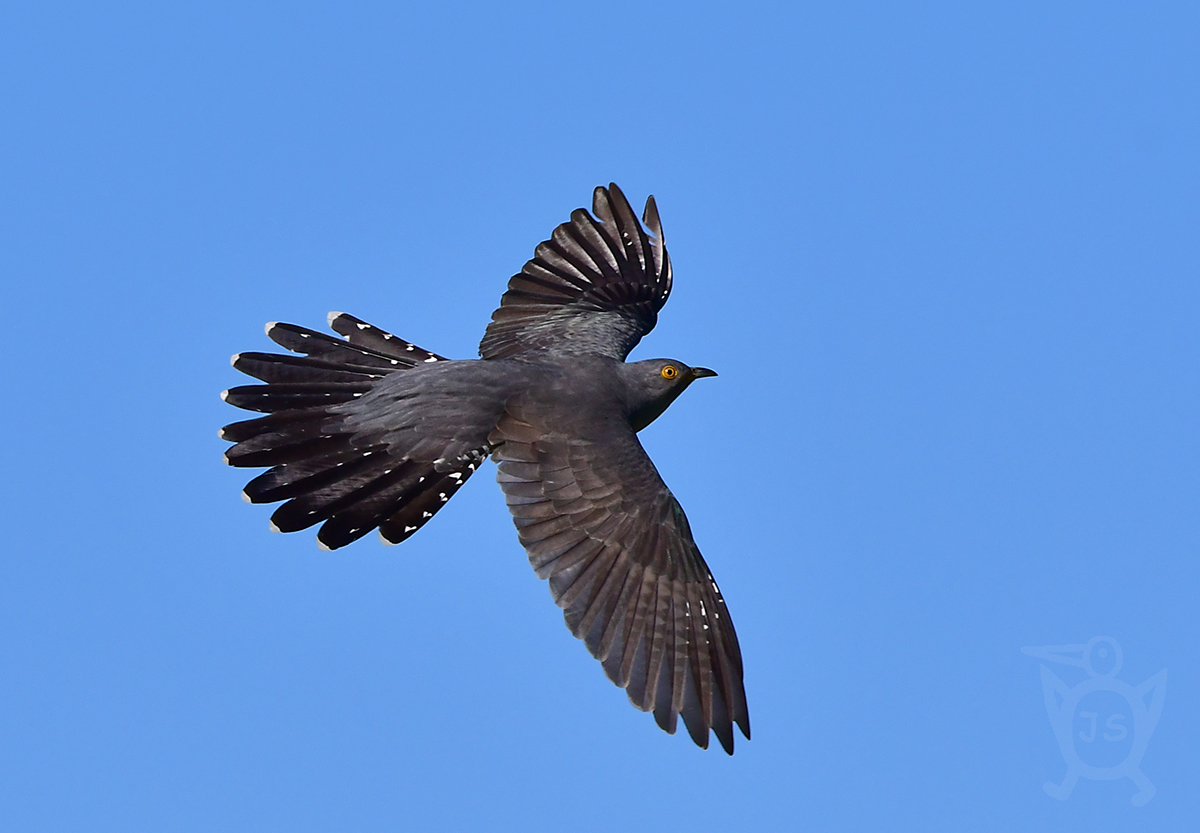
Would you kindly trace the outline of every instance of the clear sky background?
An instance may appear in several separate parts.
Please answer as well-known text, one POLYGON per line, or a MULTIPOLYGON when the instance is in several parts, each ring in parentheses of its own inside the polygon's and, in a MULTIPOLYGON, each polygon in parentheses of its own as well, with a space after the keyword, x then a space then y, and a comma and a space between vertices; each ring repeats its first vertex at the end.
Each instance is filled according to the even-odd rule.
MULTIPOLYGON (((1002 3, 558 4, 4 4, 0 9, 0 299, 7 323, 0 568, 0 827, 14 831, 668 830, 1189 831, 1200 820, 1198 428, 1200 424, 1200 14, 1195 3, 1007 2, 1002 3), (426 529, 397 549, 370 538, 334 554, 319 552, 310 533, 270 535, 267 509, 240 501, 247 472, 222 466, 218 426, 242 417, 217 394, 244 379, 227 365, 231 352, 270 348, 261 326, 276 318, 322 329, 328 309, 346 310, 449 357, 470 358, 507 280, 558 223, 612 179, 636 201, 657 195, 675 267, 675 293, 635 359, 666 355, 717 369, 643 433, 643 442, 687 511, 741 634, 754 735, 732 758, 658 731, 574 640, 519 547, 489 464, 426 529), (1071 688, 1089 679, 1084 669, 1024 655, 1022 647, 1080 644, 1100 635, 1119 641, 1125 663, 1114 679, 1134 686, 1168 669, 1164 705, 1141 764, 1158 795, 1136 808, 1132 780, 1081 780, 1065 802, 1042 791, 1067 773, 1043 699, 1041 663, 1071 688)), ((1069 729, 1085 762, 1113 766, 1133 751, 1132 706, 1112 689, 1081 703, 1069 729)))

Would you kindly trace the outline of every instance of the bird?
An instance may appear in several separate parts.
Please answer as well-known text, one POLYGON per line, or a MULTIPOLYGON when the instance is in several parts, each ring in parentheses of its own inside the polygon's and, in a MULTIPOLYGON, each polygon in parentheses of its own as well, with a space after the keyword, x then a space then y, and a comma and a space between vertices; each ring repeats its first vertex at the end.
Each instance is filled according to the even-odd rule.
POLYGON ((724 598, 698 548, 683 510, 636 437, 695 381, 717 373, 669 358, 627 362, 630 351, 652 330, 672 288, 672 270, 656 202, 649 196, 640 222, 617 184, 594 189, 591 212, 577 208, 510 281, 479 345, 480 359, 449 360, 343 312, 328 314, 332 335, 286 323, 267 323, 266 335, 290 354, 243 352, 232 356, 233 367, 262 383, 233 387, 221 394, 226 403, 262 415, 222 427, 226 464, 267 470, 250 480, 241 495, 249 503, 282 503, 270 517, 273 531, 292 532, 320 525, 316 540, 321 549, 337 550, 376 530, 385 544, 399 544, 421 529, 489 457, 535 575, 545 580, 569 627, 638 710, 652 712, 658 726, 673 735, 681 718, 694 744, 707 749, 711 730, 727 754, 734 754, 734 724, 750 739, 741 649, 724 598))

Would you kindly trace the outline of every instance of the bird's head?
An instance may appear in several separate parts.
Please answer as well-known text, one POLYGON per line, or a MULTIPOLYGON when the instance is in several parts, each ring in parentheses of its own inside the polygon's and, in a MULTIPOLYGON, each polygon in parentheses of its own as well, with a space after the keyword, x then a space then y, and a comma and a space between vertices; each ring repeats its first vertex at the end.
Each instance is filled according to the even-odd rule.
POLYGON ((639 431, 661 415, 672 402, 696 379, 717 376, 716 372, 702 367, 691 367, 674 359, 651 359, 622 365, 631 421, 635 430, 639 431))

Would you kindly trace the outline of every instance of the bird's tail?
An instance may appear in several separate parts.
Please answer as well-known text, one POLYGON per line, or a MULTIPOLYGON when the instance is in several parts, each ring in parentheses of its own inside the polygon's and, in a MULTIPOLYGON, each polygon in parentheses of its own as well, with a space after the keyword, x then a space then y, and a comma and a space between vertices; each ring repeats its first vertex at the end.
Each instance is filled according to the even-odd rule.
POLYGON ((344 405, 366 394, 383 376, 446 359, 343 313, 330 313, 329 324, 344 340, 291 324, 269 323, 265 331, 272 340, 298 355, 247 352, 233 356, 233 367, 267 384, 233 387, 221 395, 230 404, 267 415, 223 427, 219 436, 235 444, 225 452, 226 463, 238 467, 270 467, 246 485, 242 496, 250 503, 286 502, 272 514, 272 528, 285 533, 322 523, 317 543, 328 550, 344 546, 378 527, 385 542, 398 543, 418 530, 451 496, 487 456, 487 448, 472 450, 453 461, 424 462, 397 455, 381 438, 358 435, 346 422, 344 405))

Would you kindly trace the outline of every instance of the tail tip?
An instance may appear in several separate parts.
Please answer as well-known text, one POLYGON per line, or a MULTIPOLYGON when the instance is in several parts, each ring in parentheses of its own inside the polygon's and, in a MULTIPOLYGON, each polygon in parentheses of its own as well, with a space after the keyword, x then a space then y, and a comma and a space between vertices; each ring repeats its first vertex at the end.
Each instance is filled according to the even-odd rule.
POLYGON ((328 545, 324 542, 317 536, 316 543, 318 548, 322 551, 326 552, 330 552, 334 549, 328 545))
POLYGON ((238 362, 241 357, 241 353, 236 353, 231 356, 230 361, 230 365, 236 368, 238 362))
POLYGON ((270 321, 265 324, 264 331, 266 335, 270 336, 271 332, 275 327, 279 325, 279 321, 270 321))
POLYGON ((340 311, 330 311, 327 315, 327 323, 332 329, 333 323, 337 318, 341 317, 344 313, 340 311))
POLYGON ((252 499, 248 493, 244 490, 240 493, 244 502, 249 503, 253 503, 252 499))
POLYGON ((376 531, 382 544, 386 546, 395 546, 399 543, 397 541, 393 541, 387 538, 381 529, 376 531))

